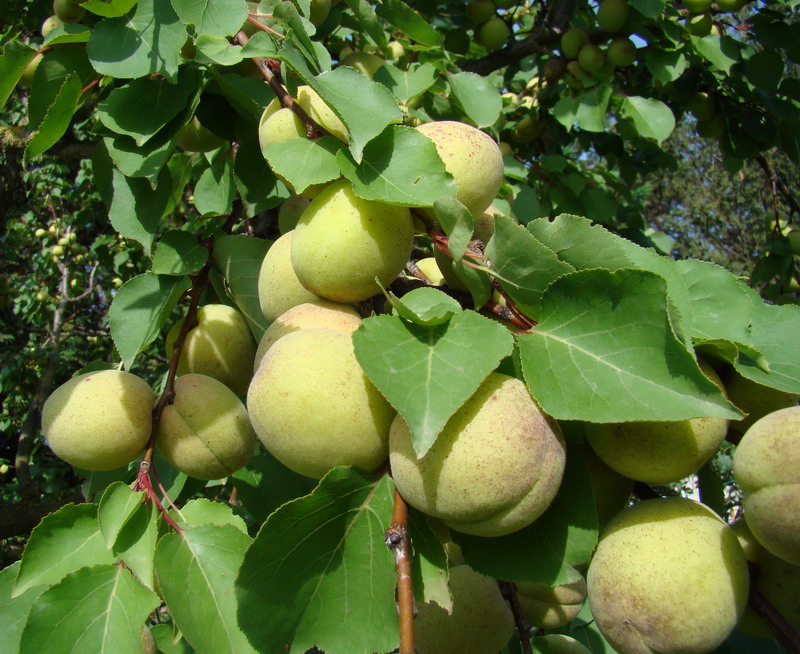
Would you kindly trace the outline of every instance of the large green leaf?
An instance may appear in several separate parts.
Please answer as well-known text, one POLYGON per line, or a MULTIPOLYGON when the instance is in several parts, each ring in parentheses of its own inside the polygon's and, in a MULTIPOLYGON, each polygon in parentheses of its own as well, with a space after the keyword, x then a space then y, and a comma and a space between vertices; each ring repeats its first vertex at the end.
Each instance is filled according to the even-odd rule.
POLYGON ((174 11, 170 0, 139 0, 133 15, 104 19, 97 24, 87 45, 87 53, 95 69, 102 74, 120 78, 137 78, 152 74, 160 74, 172 81, 176 79, 181 50, 186 40, 186 29, 174 11))
POLYGON ((466 562, 479 572, 504 580, 535 582, 551 585, 575 582, 579 576, 574 567, 588 564, 597 542, 598 528, 589 474, 578 452, 571 452, 567 455, 567 464, 559 491, 546 511, 530 525, 512 534, 495 538, 482 538, 451 531, 454 541, 461 546, 466 562))
POLYGON ((171 230, 166 232, 159 242, 153 258, 152 272, 157 274, 174 275, 185 275, 194 273, 200 270, 206 262, 209 254, 207 248, 198 243, 197 238, 191 233, 181 230, 171 230))
POLYGON ((185 110, 188 101, 197 88, 198 78, 191 68, 183 68, 178 76, 177 83, 172 84, 162 77, 150 77, 137 79, 114 89, 103 99, 99 102, 97 116, 103 125, 115 133, 132 137, 137 145, 141 146, 172 119, 185 110))
POLYGON ((70 74, 64 81, 43 119, 39 123, 26 146, 23 158, 23 163, 27 163, 32 159, 43 153, 58 142, 67 130, 78 105, 82 90, 81 82, 76 74, 70 74))
POLYGON ((82 567, 98 564, 110 564, 115 562, 115 558, 111 551, 107 548, 97 520, 97 504, 68 504, 57 511, 46 516, 34 529, 26 545, 12 595, 16 597, 36 586, 44 584, 55 584, 68 574, 82 567))
POLYGON ((236 193, 236 188, 232 161, 227 152, 220 152, 202 173, 195 186, 194 200, 197 211, 204 217, 228 214, 231 210, 236 193))
POLYGON ((36 54, 37 50, 19 41, 12 40, 5 43, 0 58, 0 107, 3 106, 18 82, 21 75, 36 54))
POLYGON ((400 0, 384 0, 376 5, 376 14, 393 25, 419 44, 430 46, 439 46, 442 42, 442 35, 433 28, 427 20, 405 3, 400 0))
POLYGON ((353 191, 361 198, 404 206, 432 206, 437 199, 444 197, 455 197, 456 187, 451 175, 447 173, 432 141, 413 128, 395 125, 389 127, 365 147, 361 162, 357 164, 348 150, 341 150, 336 158, 344 175, 353 183, 353 191))
POLYGON ((117 480, 106 488, 100 500, 98 507, 98 522, 105 541, 107 548, 111 549, 116 541, 121 530, 144 500, 144 491, 134 491, 125 483, 117 480))
POLYGON ((259 651, 301 654, 315 645, 328 654, 369 654, 388 651, 396 646, 398 639, 397 616, 395 606, 395 569, 393 557, 384 540, 384 531, 391 523, 394 487, 387 476, 376 479, 354 469, 338 467, 330 471, 312 494, 285 504, 269 517, 247 552, 236 582, 238 592, 239 624, 259 651))
POLYGON ((20 654, 40 654, 44 652, 86 652, 124 654, 142 654, 141 630, 149 613, 159 605, 160 597, 137 582, 126 568, 116 565, 93 565, 72 573, 40 595, 33 605, 21 641, 20 654))
POLYGON ((607 128, 607 114, 609 101, 614 90, 607 84, 598 84, 581 92, 577 99, 577 105, 575 119, 582 130, 594 132, 604 132, 607 128))
POLYGON ((513 349, 513 337, 505 327, 472 311, 466 311, 437 326, 423 326, 408 322, 396 316, 376 316, 365 320, 353 336, 356 357, 369 378, 407 422, 411 430, 414 447, 419 457, 425 454, 449 419, 474 393, 486 377, 513 349))
POLYGON ((171 0, 175 11, 184 23, 193 25, 197 33, 224 37, 232 35, 239 31, 247 17, 248 9, 245 0, 171 0))
POLYGON ((740 56, 739 45, 734 39, 728 36, 722 36, 715 34, 710 34, 701 38, 696 37, 692 37, 692 41, 697 51, 715 67, 720 70, 729 73, 732 66, 738 62, 740 56))
POLYGON ((262 262, 271 244, 270 241, 239 235, 229 235, 216 239, 212 253, 212 258, 215 266, 224 276, 234 301, 247 320, 256 342, 259 342, 268 324, 261 310, 258 293, 258 278, 262 262))
POLYGON ((479 127, 486 127, 494 124, 499 116, 502 108, 502 102, 496 87, 486 78, 471 72, 462 72, 447 77, 447 82, 456 101, 463 110, 467 117, 479 127))
POLYGON ((158 336, 169 314, 181 295, 191 286, 188 278, 144 273, 126 282, 117 292, 112 302, 109 312, 109 319, 112 337, 125 367, 130 369, 136 356, 158 336))
POLYGON ((135 5, 138 0, 88 0, 81 5, 91 12, 104 17, 117 17, 125 15, 135 5))
POLYGON ((236 618, 237 604, 234 582, 251 539, 238 528, 232 525, 199 524, 185 527, 182 533, 169 533, 159 541, 155 561, 158 584, 175 623, 195 650, 201 654, 246 654, 254 651, 244 634, 238 627, 236 618))
POLYGON ((296 137, 267 145, 263 150, 264 156, 275 173, 289 182, 297 193, 301 193, 314 184, 327 183, 339 177, 340 172, 335 153, 344 146, 337 140, 331 137, 324 137, 318 140, 296 137))
POLYGON ((703 416, 737 419, 741 415, 722 395, 718 387, 701 372, 693 355, 674 334, 668 310, 667 285, 663 277, 649 271, 628 269, 613 270, 589 269, 564 275, 552 283, 542 298, 541 321, 531 333, 518 336, 523 371, 530 390, 545 412, 559 419, 576 419, 597 422, 648 420, 679 420, 703 416))
POLYGON ((675 127, 675 118, 670 108, 662 102, 653 98, 645 98, 637 96, 629 96, 624 98, 621 108, 622 116, 631 119, 640 136, 653 139, 660 143, 666 139, 671 134, 675 127))
POLYGON ((426 62, 421 64, 417 63, 411 64, 406 71, 388 62, 377 70, 374 76, 375 81, 380 82, 390 89, 396 98, 402 102, 407 102, 412 98, 424 92, 434 84, 438 73, 432 63, 426 62))

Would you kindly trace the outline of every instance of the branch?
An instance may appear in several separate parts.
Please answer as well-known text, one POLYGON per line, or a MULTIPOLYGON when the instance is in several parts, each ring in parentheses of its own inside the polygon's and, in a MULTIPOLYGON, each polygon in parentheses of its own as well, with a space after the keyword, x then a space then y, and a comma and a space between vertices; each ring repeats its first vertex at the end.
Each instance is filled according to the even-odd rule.
MULTIPOLYGON (((772 632, 776 638, 789 654, 800 654, 800 634, 767 599, 755 585, 751 583, 749 604, 772 632)), ((751 580, 757 580, 758 571, 754 570, 755 566, 751 563, 751 580)))
POLYGON ((397 600, 399 617, 400 637, 400 643, 398 654, 414 654, 414 607, 410 552, 407 528, 408 519, 407 505, 399 493, 395 488, 392 523, 384 535, 386 544, 394 553, 396 565, 397 583, 397 600))
POLYGON ((47 515, 72 502, 82 502, 83 498, 79 496, 73 496, 42 504, 31 504, 27 503, 15 504, 10 504, 0 507, 0 541, 16 536, 27 536, 38 523, 47 515))
POLYGON ((519 600, 517 593, 516 585, 511 582, 498 580, 497 582, 502 595, 509 605, 514 617, 523 654, 533 654, 530 639, 531 626, 525 615, 519 600))
POLYGON ((767 177, 770 184, 779 191, 791 209, 792 213, 800 213, 800 205, 792 192, 780 176, 775 171, 764 155, 760 155, 756 157, 756 161, 762 169, 767 177))

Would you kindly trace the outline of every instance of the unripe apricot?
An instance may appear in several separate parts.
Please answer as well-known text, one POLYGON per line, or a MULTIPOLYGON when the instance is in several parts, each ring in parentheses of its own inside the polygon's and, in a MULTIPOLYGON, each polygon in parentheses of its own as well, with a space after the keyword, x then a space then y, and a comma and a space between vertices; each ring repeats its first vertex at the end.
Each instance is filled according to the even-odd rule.
POLYGON ((297 473, 319 479, 336 465, 352 465, 365 471, 373 471, 383 464, 388 454, 388 433, 395 411, 365 375, 355 357, 351 335, 341 331, 314 328, 295 331, 280 338, 264 356, 248 390, 247 406, 252 424, 260 441, 280 462, 297 473))
POLYGON ((375 54, 361 51, 357 51, 349 54, 341 60, 341 64, 345 66, 349 66, 357 70, 367 77, 372 79, 375 73, 386 62, 383 58, 375 54))
MULTIPOLYGON (((197 313, 197 325, 189 331, 184 342, 177 370, 178 375, 196 373, 210 376, 220 381, 238 395, 244 395, 249 384, 252 361, 256 351, 256 344, 245 318, 239 311, 230 306, 218 304, 211 304, 198 308, 197 313)), ((173 347, 183 323, 182 319, 173 326, 167 336, 166 343, 167 356, 172 356, 173 347)))
POLYGON ((106 370, 79 375, 61 385, 47 398, 42 411, 42 430, 48 444, 57 456, 75 467, 93 471, 110 470, 127 465, 141 453, 148 441, 152 430, 152 410, 155 399, 152 389, 143 379, 130 373, 116 370, 106 370))
POLYGON ((628 0, 601 0, 598 7, 597 14, 597 19, 599 27, 608 32, 616 32, 621 30, 627 19, 629 11, 628 0))
POLYGON ((705 505, 680 497, 647 500, 623 511, 609 523, 597 547, 587 574, 588 597, 592 613, 603 635, 619 654, 651 654, 657 652, 712 652, 727 638, 744 612, 749 590, 749 574, 746 559, 732 529, 705 505))
POLYGON ((323 299, 306 289, 298 279, 291 262, 291 246, 295 231, 291 230, 276 240, 268 250, 260 269, 258 281, 258 292, 261 310, 264 316, 269 322, 273 322, 283 313, 293 307, 305 303, 314 303, 323 299))
POLYGON ((347 333, 351 333, 359 327, 362 321, 358 313, 352 306, 323 300, 313 303, 306 303, 293 307, 282 314, 271 324, 262 337, 257 350, 254 362, 254 370, 256 370, 264 356, 272 345, 282 337, 299 329, 318 328, 331 329, 347 333))
POLYGON ((438 518, 454 530, 481 536, 499 536, 518 530, 535 520, 550 504, 561 482, 565 461, 564 441, 558 426, 540 410, 522 381, 499 373, 491 373, 467 402, 453 415, 426 454, 419 459, 414 449, 408 424, 399 414, 392 425, 390 437, 390 463, 397 488, 407 502, 424 513, 438 518))
POLYGON ((553 586, 541 583, 527 582, 516 582, 517 593, 520 604, 531 625, 538 628, 553 629, 565 625, 574 619, 580 611, 586 597, 586 581, 581 577, 578 581, 570 583, 553 586))
POLYGON ((495 654, 510 638, 514 629, 514 618, 494 579, 477 573, 466 565, 457 565, 449 569, 449 585, 453 599, 452 612, 448 613, 445 609, 432 602, 417 604, 418 611, 415 621, 415 643, 418 654, 495 654))
POLYGON ((576 59, 582 47, 588 43, 588 36, 585 30, 575 28, 571 28, 565 32, 561 37, 560 44, 560 48, 563 55, 569 59, 576 59))
POLYGON ((156 440, 157 447, 172 466, 194 478, 208 480, 226 477, 246 464, 253 454, 256 440, 245 406, 229 388, 215 379, 201 374, 188 374, 175 379, 175 394, 173 403, 165 407, 158 425, 156 440))
POLYGON ((362 199, 355 194, 349 181, 341 180, 326 187, 309 205, 299 219, 291 245, 291 258, 292 266, 301 284, 310 292, 331 300, 344 303, 358 302, 381 292, 375 278, 384 286, 392 282, 403 269, 409 258, 413 242, 414 230, 410 213, 407 208, 362 199))
POLYGON ((791 407, 773 412, 755 422, 745 434, 736 449, 733 462, 735 480, 744 493, 743 507, 748 527, 762 546, 774 555, 794 565, 800 565, 800 407, 791 407))
POLYGON ((800 395, 781 391, 758 383, 735 372, 733 377, 725 384, 729 400, 748 415, 740 420, 731 421, 730 427, 743 434, 759 419, 772 412, 797 405, 800 395))
POLYGON ((490 136, 478 129, 467 124, 454 121, 435 121, 423 124, 415 128, 431 140, 436 146, 437 151, 445 166, 447 172, 453 176, 457 188, 456 197, 474 217, 486 210, 495 198, 502 183, 504 172, 503 157, 497 144, 490 136))

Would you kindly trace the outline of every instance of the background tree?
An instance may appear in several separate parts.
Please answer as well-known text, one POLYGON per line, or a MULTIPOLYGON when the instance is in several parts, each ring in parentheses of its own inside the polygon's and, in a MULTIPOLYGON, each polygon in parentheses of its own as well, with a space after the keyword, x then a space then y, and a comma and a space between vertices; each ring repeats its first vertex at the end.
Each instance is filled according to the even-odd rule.
MULTIPOLYGON (((741 436, 734 427, 749 399, 764 394, 790 404, 800 392, 797 199, 800 27, 792 2, 668 2, 663 0, 407 2, 236 0, 58 0, 52 5, 21 1, 6 3, 0 72, 2 171, 1 387, 4 567, 0 587, 9 651, 240 652, 414 652, 413 604, 454 608, 470 622, 456 589, 488 597, 478 614, 498 613, 486 651, 529 652, 568 634, 596 651, 629 651, 599 626, 580 590, 603 524, 629 501, 671 494, 663 479, 609 477, 613 491, 599 482, 591 434, 605 423, 686 425, 700 417, 722 427, 718 455, 681 473, 703 502, 724 515, 732 503, 730 454, 741 436), (430 519, 388 473, 402 464, 338 465, 321 475, 285 460, 262 440, 249 462, 224 479, 213 479, 154 446, 176 417, 207 416, 189 429, 199 452, 210 444, 203 428, 221 415, 235 422, 235 391, 210 394, 187 410, 181 391, 199 371, 186 368, 192 342, 210 331, 207 305, 226 305, 247 327, 237 355, 282 323, 264 316, 264 290, 286 284, 277 267, 261 280, 262 264, 294 224, 288 207, 305 204, 295 193, 313 197, 312 211, 376 202, 384 228, 390 214, 415 225, 409 265, 366 293, 353 290, 364 248, 344 244, 327 279, 341 275, 363 322, 349 338, 334 336, 342 363, 370 379, 372 413, 400 416, 412 455, 453 449, 452 414, 471 411, 488 388, 531 395, 564 433, 567 468, 544 513, 522 529, 497 536, 461 519, 430 519), (157 391, 149 444, 138 459, 116 470, 76 470, 57 459, 42 440, 42 408, 51 392, 78 373, 113 369, 136 373, 157 391), (446 121, 460 123, 457 147, 484 131, 501 145, 468 183, 452 166, 449 152, 412 127, 446 121), (576 591, 578 611, 561 625, 527 624, 523 597, 543 588, 576 591), (437 291, 419 261, 437 259, 445 284, 437 291), (494 213, 465 205, 488 190, 494 213), (731 405, 720 388, 753 384, 731 405)), ((706 651, 798 651, 794 604, 752 579, 757 641, 726 623, 706 651)), ((278 387, 299 398, 310 384, 293 378, 322 340, 285 339, 270 361, 286 360, 277 381, 254 382, 248 406, 256 430, 255 406, 278 387)), ((298 442, 321 414, 325 429, 355 430, 357 409, 338 421, 331 417, 342 398, 312 395, 296 420, 298 442)), ((790 564, 747 552, 770 580, 790 564)), ((738 592, 750 584, 742 552, 732 545, 738 592)), ((503 485, 525 495, 527 474, 506 472, 503 485)), ((660 461, 679 465, 686 448, 669 441, 660 461)), ((686 604, 681 596, 660 598, 665 614, 686 604)), ((227 333, 209 339, 216 350, 238 341, 227 333)), ((425 618, 416 622, 420 654, 426 646, 425 618)), ((515 401, 490 423, 517 418, 515 401)), ((552 453, 547 478, 565 458, 552 453)), ((322 247, 346 231, 339 222, 322 247)), ((252 374, 248 365, 236 364, 243 382, 252 374)), ((308 269, 323 265, 320 255, 307 257, 308 269)))

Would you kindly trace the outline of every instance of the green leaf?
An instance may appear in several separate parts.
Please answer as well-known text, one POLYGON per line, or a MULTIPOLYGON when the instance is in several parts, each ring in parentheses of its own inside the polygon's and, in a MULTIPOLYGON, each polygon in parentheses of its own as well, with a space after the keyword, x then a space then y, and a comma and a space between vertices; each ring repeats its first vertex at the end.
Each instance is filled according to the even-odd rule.
POLYGON ((492 274, 497 276, 501 281, 504 289, 524 314, 534 320, 538 320, 542 295, 549 284, 561 275, 574 271, 574 266, 560 260, 554 252, 539 241, 527 230, 510 219, 499 215, 495 221, 495 232, 485 251, 486 256, 491 262, 492 274))
POLYGON ((71 43, 87 43, 92 31, 87 26, 78 24, 64 24, 52 30, 42 44, 50 46, 71 43))
POLYGON ((109 312, 111 334, 126 370, 130 369, 136 356, 158 336, 168 316, 180 297, 190 286, 189 280, 184 277, 175 277, 148 272, 137 276, 126 282, 117 292, 112 302, 109 312))
POLYGON ((177 83, 172 84, 162 77, 149 77, 135 80, 114 89, 103 99, 99 102, 97 116, 104 126, 113 132, 133 138, 137 146, 141 146, 172 119, 185 110, 190 98, 197 89, 198 78, 191 68, 184 67, 178 77, 177 83))
MULTIPOLYGON (((171 176, 168 170, 161 171, 155 190, 145 179, 128 177, 114 167, 112 171, 111 196, 109 200, 109 218, 114 229, 123 237, 130 238, 143 244, 145 252, 149 252, 153 242, 155 233, 167 207, 172 191, 171 176)), ((95 170, 108 158, 103 155, 106 150, 99 147, 92 165, 95 170)))
POLYGON ((181 534, 169 533, 160 540, 156 552, 156 571, 159 586, 175 623, 186 639, 199 654, 246 654, 254 651, 238 624, 236 616, 237 602, 234 584, 246 550, 252 540, 237 527, 230 525, 201 524, 185 528, 181 534))
POLYGON ((579 101, 577 97, 568 96, 564 96, 557 101, 553 108, 553 116, 565 129, 569 131, 573 128, 577 121, 577 117, 579 105, 579 101))
POLYGON ((281 464, 270 453, 266 452, 252 458, 245 467, 235 472, 231 477, 232 484, 237 490, 238 496, 245 508, 259 523, 264 521, 273 511, 287 502, 312 491, 316 484, 315 480, 295 473, 281 464))
POLYGON ((324 137, 317 140, 297 137, 267 145, 262 152, 275 173, 288 181, 297 193, 301 193, 311 185, 329 182, 339 177, 340 172, 335 153, 345 146, 333 137, 324 137))
POLYGON ((642 420, 680 420, 704 416, 736 419, 740 414, 722 395, 718 387, 702 374, 692 354, 675 336, 668 311, 667 286, 664 278, 649 271, 626 269, 614 271, 588 269, 562 276, 549 287, 542 298, 541 321, 532 333, 518 335, 522 367, 528 387, 544 411, 556 418, 606 422, 642 420))
POLYGON ((421 16, 409 6, 400 0, 384 0, 376 5, 376 14, 404 33, 412 40, 420 44, 428 46, 439 46, 442 42, 442 35, 433 28, 427 20, 421 16))
POLYGON ((21 563, 17 561, 0 571, 0 613, 4 617, 0 623, 0 640, 3 644, 4 650, 10 654, 17 654, 22 633, 32 606, 41 593, 46 590, 47 586, 38 586, 30 589, 16 597, 12 597, 12 591, 21 563))
POLYGON ((402 114, 391 93, 386 87, 367 78, 349 67, 342 67, 318 76, 312 86, 343 121, 348 130, 350 150, 356 162, 360 162, 365 145, 381 133, 391 122, 399 122, 402 118, 402 114))
POLYGON ((761 384, 790 393, 800 393, 800 343, 797 338, 787 338, 787 335, 795 335, 800 333, 800 307, 792 305, 775 306, 763 303, 753 291, 752 296, 754 308, 751 329, 753 347, 761 353, 769 367, 769 371, 765 371, 754 361, 741 355, 734 365, 741 374, 761 384))
POLYGON ((248 217, 254 216, 261 212, 278 206, 289 197, 290 193, 283 184, 278 181, 273 172, 267 164, 263 156, 257 139, 246 138, 239 140, 239 146, 234 163, 234 172, 236 184, 245 208, 245 212, 248 217))
POLYGON ((159 654, 194 654, 194 651, 182 637, 172 624, 162 623, 152 627, 151 631, 155 640, 159 654))
POLYGON ((97 74, 93 69, 87 57, 85 47, 57 47, 47 52, 37 67, 28 103, 29 128, 37 128, 47 115, 68 78, 74 75, 78 76, 81 86, 87 85, 93 80, 97 78, 97 74))
POLYGON ((504 580, 535 582, 552 585, 575 582, 579 576, 574 568, 589 562, 597 542, 598 528, 589 474, 579 454, 573 451, 574 456, 568 455, 563 480, 556 496, 544 514, 527 527, 508 535, 495 538, 482 538, 451 531, 454 541, 461 546, 465 561, 478 572, 504 580))
POLYGON ((2 107, 5 103, 17 84, 22 74, 28 65, 33 59, 36 54, 36 49, 29 46, 19 41, 12 40, 5 43, 0 58, 0 107, 2 107))
POLYGON ((411 562, 414 598, 418 602, 427 602, 434 601, 447 610, 452 610, 452 598, 448 584, 448 558, 442 543, 431 526, 428 517, 412 507, 408 507, 408 534, 411 541, 412 551, 412 558, 411 562))
POLYGON ((203 171, 195 186, 194 199, 195 206, 200 215, 204 217, 230 214, 236 193, 236 188, 232 162, 228 152, 223 151, 216 156, 209 167, 203 171))
POLYGON ((675 262, 675 267, 687 286, 692 308, 687 312, 690 323, 691 337, 697 340, 726 340, 734 343, 749 344, 751 340, 749 327, 753 314, 753 307, 748 290, 744 284, 726 269, 709 262, 694 260, 684 260, 675 262))
POLYGON ((194 26, 197 33, 223 37, 231 36, 240 30, 248 14, 248 8, 245 0, 171 0, 173 8, 182 22, 194 26))
POLYGON ((424 287, 412 290, 401 298, 391 295, 389 300, 399 316, 406 320, 422 326, 435 326, 445 323, 456 314, 461 313, 462 309, 458 301, 441 291, 430 287, 424 287))
POLYGON ((160 240, 153 258, 152 272, 161 275, 185 275, 197 272, 201 269, 208 259, 208 250, 197 242, 196 237, 191 233, 181 230, 168 230, 160 240))
POLYGON ((196 62, 207 64, 219 64, 223 66, 233 66, 241 62, 244 58, 243 47, 231 43, 228 38, 220 36, 213 36, 206 34, 201 34, 195 42, 196 53, 194 58, 196 62))
POLYGON ((138 0, 88 0, 80 5, 94 14, 106 17, 119 17, 128 13, 138 0))
POLYGON ((659 17, 664 11, 666 4, 666 0, 630 0, 630 6, 634 8, 643 15, 648 18, 655 19, 659 17))
POLYGON ((134 491, 126 484, 121 481, 117 481, 108 486, 101 497, 98 508, 98 522, 108 550, 113 547, 122 528, 132 515, 142 503, 145 495, 144 491, 134 491))
POLYGON ((338 166, 346 177, 352 182, 354 191, 359 197, 402 206, 432 206, 436 200, 442 197, 455 197, 456 189, 451 175, 447 173, 432 141, 414 128, 392 125, 366 146, 360 163, 356 163, 350 152, 344 148, 337 155, 338 166))
POLYGON ((578 98, 578 103, 576 115, 576 119, 580 128, 587 131, 596 132, 604 132, 607 128, 607 124, 606 117, 609 103, 613 90, 611 86, 606 84, 599 84, 581 92, 578 98))
POLYGON ((353 335, 356 357, 368 377, 405 419, 409 425, 415 450, 420 457, 425 454, 449 419, 474 393, 486 377, 513 349, 513 337, 505 327, 472 311, 465 311, 454 316, 446 323, 432 327, 426 327, 407 322, 398 317, 385 315, 366 319, 353 335))
POLYGON ((347 5, 352 12, 359 26, 380 48, 385 48, 387 41, 383 26, 378 19, 375 11, 369 2, 365 0, 343 0, 344 4, 347 5))
POLYGON ((645 63, 650 73, 659 81, 664 84, 674 81, 680 77, 686 69, 688 65, 687 59, 683 53, 679 51, 662 51, 649 48, 645 57, 645 63))
POLYGON ((167 130, 162 130, 140 148, 132 138, 125 136, 119 136, 112 138, 105 138, 103 142, 116 166, 120 172, 129 177, 145 177, 151 185, 156 183, 158 176, 164 168, 175 147, 175 134, 167 130))
POLYGON ((391 523, 394 487, 387 475, 376 479, 354 469, 336 467, 326 475, 312 494, 285 504, 269 517, 248 550, 236 581, 239 603, 239 623, 258 650, 299 654, 315 646, 329 654, 368 654, 390 651, 399 640, 395 605, 395 569, 393 557, 384 542, 384 531, 391 523))
POLYGON ((139 0, 133 16, 104 19, 95 26, 87 46, 88 56, 97 72, 119 78, 137 78, 153 74, 160 74, 174 82, 178 70, 180 51, 186 40, 186 29, 175 13, 169 0, 139 0))
POLYGON ((670 108, 659 100, 634 96, 624 97, 621 108, 622 116, 631 119, 637 131, 642 137, 655 139, 659 144, 671 134, 675 127, 675 118, 670 108))
POLYGON ((205 524, 222 525, 231 525, 247 535, 247 528, 243 519, 233 513, 232 507, 225 503, 204 498, 196 498, 188 502, 181 508, 180 513, 177 517, 181 527, 205 524))
POLYGON ((43 119, 38 125, 33 135, 27 143, 23 158, 23 164, 28 163, 32 159, 43 153, 58 142, 70 125, 72 117, 77 108, 82 91, 81 83, 77 75, 71 73, 65 80, 43 119))
POLYGON ((701 38, 695 37, 691 37, 692 42, 698 52, 716 68, 729 74, 732 66, 739 61, 740 55, 739 46, 735 40, 730 37, 710 34, 701 38))
POLYGON ((502 101, 496 88, 488 78, 469 72, 461 72, 446 78, 452 94, 456 101, 468 118, 479 127, 486 127, 494 124, 499 117, 502 107, 502 101))
POLYGON ((776 92, 784 73, 784 62, 782 56, 777 51, 771 50, 765 50, 752 55, 745 63, 745 75, 750 83, 763 90, 769 92, 776 92))
POLYGON ((113 551, 142 584, 151 589, 155 589, 154 576, 154 558, 158 533, 158 528, 160 512, 153 502, 145 504, 140 504, 125 523, 120 531, 114 544, 113 551))
POLYGON ((68 574, 82 567, 98 564, 115 563, 115 557, 106 546, 97 521, 97 504, 69 504, 48 515, 34 528, 24 550, 18 575, 14 586, 13 597, 18 597, 34 586, 56 584, 68 574))
POLYGON ((256 341, 259 342, 268 324, 261 311, 258 293, 258 278, 262 262, 272 242, 266 240, 240 235, 230 235, 215 239, 212 257, 215 266, 224 276, 236 305, 246 318, 256 341))
POLYGON ((112 651, 119 654, 141 654, 141 630, 149 613, 160 604, 159 597, 136 581, 128 570, 121 566, 111 565, 94 565, 74 572, 39 596, 33 606, 22 637, 20 654, 40 654, 47 651, 56 652, 103 652, 112 651))
MULTIPOLYGON (((429 89, 435 82, 438 74, 433 64, 426 62, 421 64, 417 63, 411 64, 407 70, 403 70, 389 62, 387 62, 377 70, 374 76, 374 80, 381 83, 387 87, 397 99, 404 103, 429 89)), ((385 6, 384 3, 378 6, 385 6)))

